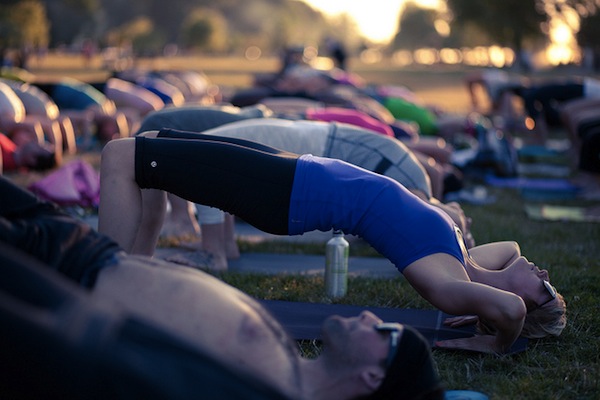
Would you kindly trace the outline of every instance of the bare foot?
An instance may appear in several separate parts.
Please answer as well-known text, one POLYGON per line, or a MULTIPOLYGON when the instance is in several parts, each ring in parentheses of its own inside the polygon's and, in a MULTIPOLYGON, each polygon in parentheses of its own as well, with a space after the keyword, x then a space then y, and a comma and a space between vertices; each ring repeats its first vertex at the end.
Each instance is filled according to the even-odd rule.
POLYGON ((238 243, 234 241, 232 242, 226 242, 225 245, 225 251, 227 259, 239 259, 240 255, 239 248, 237 244, 238 243))
POLYGON ((215 254, 210 254, 211 258, 211 262, 209 267, 207 268, 210 270, 222 272, 220 271, 227 271, 228 269, 228 262, 226 257, 217 255, 215 254))
POLYGON ((228 269, 227 260, 223 260, 201 250, 197 250, 195 251, 186 251, 175 254, 166 258, 167 261, 194 268, 217 272, 224 272, 228 269))
POLYGON ((200 234, 200 227, 195 219, 186 219, 184 220, 174 219, 168 214, 165 219, 161 232, 161 236, 181 236, 196 235, 200 234))

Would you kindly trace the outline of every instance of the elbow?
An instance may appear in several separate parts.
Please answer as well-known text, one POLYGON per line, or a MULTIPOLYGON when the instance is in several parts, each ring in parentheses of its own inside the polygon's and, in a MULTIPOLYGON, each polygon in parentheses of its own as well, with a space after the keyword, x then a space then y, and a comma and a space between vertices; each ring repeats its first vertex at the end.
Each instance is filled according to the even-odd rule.
POLYGON ((514 309, 513 310, 513 316, 514 314, 516 320, 525 320, 527 313, 527 309, 526 305, 524 301, 521 297, 517 296, 516 296, 514 309))
POLYGON ((524 300, 516 295, 512 295, 511 297, 505 298, 501 304, 497 304, 492 310, 488 308, 487 311, 477 315, 482 319, 489 322, 499 330, 507 332, 510 331, 514 333, 517 329, 520 333, 527 314, 527 309, 524 300))
POLYGON ((515 255, 514 259, 522 254, 521 251, 519 244, 515 241, 511 241, 509 242, 512 248, 513 252, 515 255))
POLYGON ((507 322, 511 325, 521 324, 522 325, 526 317, 527 313, 527 309, 526 305, 524 301, 520 296, 515 295, 511 296, 511 300, 506 302, 504 306, 500 311, 501 311, 500 319, 507 322))

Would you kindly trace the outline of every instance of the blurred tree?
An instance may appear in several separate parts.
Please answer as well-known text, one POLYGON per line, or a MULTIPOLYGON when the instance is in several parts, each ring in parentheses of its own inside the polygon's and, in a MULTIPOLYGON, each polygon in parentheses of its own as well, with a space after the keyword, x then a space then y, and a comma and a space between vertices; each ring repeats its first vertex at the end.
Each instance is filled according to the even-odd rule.
POLYGON ((166 37, 161 30, 156 28, 154 22, 149 18, 145 16, 141 16, 109 31, 106 36, 108 45, 118 47, 127 47, 131 46, 134 51, 138 54, 150 55, 155 54, 160 54, 163 48, 167 42, 166 37))
POLYGON ((185 47, 192 50, 196 49, 214 52, 221 52, 226 50, 228 45, 227 38, 229 36, 227 30, 228 29, 226 20, 219 11, 207 8, 197 8, 187 17, 181 29, 181 44, 185 47))
POLYGON ((359 34, 359 29, 355 21, 347 14, 343 14, 327 21, 322 21, 325 27, 326 37, 334 39, 340 42, 346 50, 347 49, 349 53, 356 52, 364 44, 363 39, 359 34))
POLYGON ((170 43, 176 42, 184 22, 193 9, 209 2, 206 0, 171 0, 167 1, 161 0, 146 0, 145 13, 154 23, 156 27, 160 27, 161 31, 166 35, 166 40, 170 43))
POLYGON ((393 50, 405 49, 410 50, 426 47, 438 47, 441 43, 442 39, 435 29, 435 22, 438 17, 437 11, 433 9, 425 9, 411 2, 407 4, 400 17, 398 31, 394 37, 392 43, 393 50))
POLYGON ((295 45, 318 44, 324 36, 328 25, 322 14, 316 11, 303 2, 297 1, 275 0, 261 0, 249 2, 244 2, 237 0, 229 0, 224 4, 218 3, 219 8, 227 20, 229 28, 229 33, 232 40, 232 47, 242 50, 251 45, 258 46, 264 54, 280 51, 284 47, 295 45))
POLYGON ((547 16, 543 10, 543 0, 508 0, 488 2, 465 0, 446 0, 452 14, 451 27, 458 27, 471 24, 483 31, 499 45, 511 47, 515 52, 520 63, 520 56, 523 52, 525 41, 529 39, 544 38, 541 28, 541 24, 547 21, 547 16))
POLYGON ((280 29, 286 30, 287 42, 283 45, 318 45, 329 31, 336 28, 324 18, 321 13, 313 9, 305 3, 298 1, 292 1, 290 2, 283 2, 280 8, 279 14, 286 22, 286 26, 276 27, 272 30, 273 37, 280 33, 280 29), (310 29, 306 28, 310 25, 310 29))
POLYGON ((85 0, 81 1, 75 0, 43 0, 49 20, 51 21, 50 30, 50 46, 54 47, 60 45, 70 44, 80 42, 91 36, 95 27, 94 15, 99 11, 100 3, 96 0, 85 0))
MULTIPOLYGON (((131 33, 128 27, 137 26, 144 18, 151 22, 153 31, 136 35, 132 43, 147 50, 158 46, 160 42, 164 44, 170 43, 183 47, 195 39, 198 46, 201 37, 207 35, 209 25, 212 30, 210 42, 207 46, 213 51, 229 51, 234 48, 243 52, 248 45, 260 46, 264 54, 290 44, 308 43, 315 44, 322 42, 324 37, 331 36, 349 38, 346 34, 352 28, 347 24, 332 24, 321 14, 302 1, 280 0, 256 0, 250 1, 234 0, 71 0, 36 0, 45 6, 50 28, 49 39, 50 48, 62 45, 77 46, 85 41, 91 40, 102 46, 122 40, 122 35, 131 33), (214 19, 209 24, 203 20, 192 21, 191 17, 198 8, 215 10, 214 19), (342 27, 345 33, 339 32, 342 27)), ((12 27, 4 19, 0 24, 0 39, 11 37, 12 27)), ((1 0, 0 13, 5 5, 22 3, 23 0, 1 0)))
POLYGON ((581 22, 576 36, 578 43, 583 50, 584 56, 590 58, 590 60, 584 60, 585 62, 589 62, 589 66, 598 72, 600 69, 600 12, 595 8, 590 8, 584 13, 582 9, 580 12, 581 18, 581 22))
POLYGON ((80 11, 84 12, 88 14, 91 14, 97 11, 100 7, 100 0, 63 0, 63 2, 67 7, 76 9, 80 11))
POLYGON ((47 47, 49 39, 49 22, 46 14, 44 5, 39 1, 35 0, 26 0, 0 6, 0 45, 7 47, 26 48, 47 47))

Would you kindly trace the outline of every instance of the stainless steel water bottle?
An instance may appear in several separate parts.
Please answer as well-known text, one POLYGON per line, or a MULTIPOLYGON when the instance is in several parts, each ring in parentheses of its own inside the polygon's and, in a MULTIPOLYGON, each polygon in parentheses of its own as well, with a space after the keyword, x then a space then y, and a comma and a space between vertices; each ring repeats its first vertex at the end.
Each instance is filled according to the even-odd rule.
POLYGON ((349 244, 344 237, 343 231, 335 230, 331 239, 327 242, 326 247, 325 285, 327 296, 331 298, 336 298, 345 296, 347 289, 348 263, 349 251, 349 244))

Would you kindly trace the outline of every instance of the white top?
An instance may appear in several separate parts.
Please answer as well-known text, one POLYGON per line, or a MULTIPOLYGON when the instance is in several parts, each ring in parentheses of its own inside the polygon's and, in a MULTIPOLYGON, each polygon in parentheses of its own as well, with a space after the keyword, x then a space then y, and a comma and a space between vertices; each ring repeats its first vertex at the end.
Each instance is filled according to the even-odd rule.
POLYGON ((250 119, 227 124, 201 133, 206 134, 210 134, 250 140, 265 144, 278 149, 299 154, 311 154, 321 156, 325 154, 328 135, 331 129, 331 124, 324 122, 296 120, 296 121, 280 119, 250 119))

